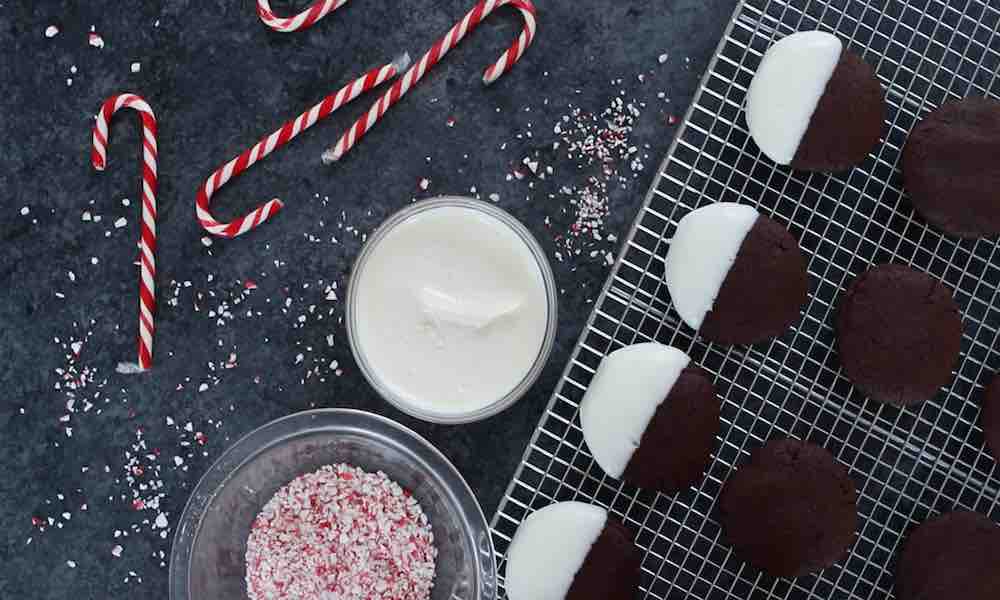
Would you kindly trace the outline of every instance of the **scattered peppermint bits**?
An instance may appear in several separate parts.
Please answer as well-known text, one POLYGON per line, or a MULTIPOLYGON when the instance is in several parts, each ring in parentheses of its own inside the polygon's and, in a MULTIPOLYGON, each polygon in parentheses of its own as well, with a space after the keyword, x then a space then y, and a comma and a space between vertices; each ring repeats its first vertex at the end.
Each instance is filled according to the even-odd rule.
MULTIPOLYGON (((644 102, 628 98, 622 78, 611 83, 619 88, 605 109, 596 114, 570 103, 566 113, 552 126, 552 132, 557 138, 548 150, 536 148, 516 162, 507 176, 507 181, 523 181, 530 191, 555 174, 556 165, 568 166, 577 178, 576 182, 570 181, 547 193, 548 201, 561 209, 546 218, 545 225, 552 233, 557 250, 554 254, 557 261, 564 262, 577 257, 586 257, 609 266, 615 261, 609 260, 618 238, 604 229, 612 208, 612 189, 626 189, 645 171, 645 161, 649 158, 648 145, 641 148, 631 142, 632 133, 645 106, 644 102)), ((530 122, 527 131, 517 135, 517 139, 532 138, 530 122)), ((638 79, 643 84, 648 78, 643 73, 638 79)))
POLYGON ((104 40, 102 36, 97 33, 92 31, 88 36, 88 42, 90 46, 100 49, 104 49, 104 40))
POLYGON ((59 34, 60 30, 58 26, 54 25, 49 25, 45 30, 44 34, 46 38, 53 38, 59 34))
POLYGON ((130 69, 131 73, 139 73, 141 70, 141 63, 137 62, 133 62, 132 64, 131 62, 130 69))
POLYGON ((434 578, 437 553, 430 524, 416 500, 383 473, 370 473, 339 463, 299 477, 280 489, 255 519, 247 542, 246 565, 247 592, 250 600, 273 600, 315 598, 335 598, 339 600, 425 600, 429 598, 434 578))

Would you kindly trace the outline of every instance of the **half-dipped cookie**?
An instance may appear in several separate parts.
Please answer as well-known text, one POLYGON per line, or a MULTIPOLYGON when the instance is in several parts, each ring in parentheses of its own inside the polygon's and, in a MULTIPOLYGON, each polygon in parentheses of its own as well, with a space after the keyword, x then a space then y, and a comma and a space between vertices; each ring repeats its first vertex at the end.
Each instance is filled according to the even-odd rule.
POLYGON ((749 206, 732 203, 720 202, 694 210, 680 220, 667 253, 664 276, 674 306, 684 322, 710 341, 729 344, 750 344, 780 335, 799 318, 800 310, 807 300, 808 284, 805 259, 796 241, 784 227, 749 206))
POLYGON ((883 91, 872 67, 855 54, 846 49, 836 36, 819 30, 794 33, 778 41, 766 51, 748 89, 746 104, 746 119, 751 135, 764 154, 777 163, 808 171, 836 172, 848 169, 862 162, 880 139, 886 112, 883 91))
POLYGON ((642 487, 670 493, 679 491, 699 481, 709 463, 719 429, 721 405, 715 394, 714 386, 706 373, 692 364, 688 355, 676 348, 656 343, 643 343, 616 350, 603 359, 581 403, 581 422, 585 439, 596 461, 607 474, 642 487))
POLYGON ((918 526, 906 539, 897 567, 895 589, 898 600, 996 600, 1000 594, 1000 528, 988 518, 978 513, 963 510, 948 513, 930 520, 918 526))
POLYGON ((946 233, 965 238, 1000 235, 1000 115, 1000 101, 979 97, 945 102, 919 122, 908 136, 902 158, 902 170, 907 193, 916 210, 931 224, 946 233))
POLYGON ((636 595, 640 581, 641 555, 634 543, 632 533, 602 508, 578 502, 561 502, 546 507, 530 515, 521 523, 508 548, 505 584, 508 600, 632 600, 636 595))
POLYGON ((926 274, 903 265, 885 264, 876 267, 856 278, 840 301, 837 320, 838 350, 845 374, 867 396, 876 401, 902 407, 916 405, 932 398, 940 388, 949 382, 960 353, 962 325, 959 309, 948 286, 926 274))
POLYGON ((724 536, 738 557, 770 575, 784 577, 802 576, 828 567, 845 557, 854 542, 858 523, 856 486, 845 467, 822 447, 795 439, 779 439, 752 452, 749 461, 731 476, 724 485, 719 502, 719 510, 724 536))

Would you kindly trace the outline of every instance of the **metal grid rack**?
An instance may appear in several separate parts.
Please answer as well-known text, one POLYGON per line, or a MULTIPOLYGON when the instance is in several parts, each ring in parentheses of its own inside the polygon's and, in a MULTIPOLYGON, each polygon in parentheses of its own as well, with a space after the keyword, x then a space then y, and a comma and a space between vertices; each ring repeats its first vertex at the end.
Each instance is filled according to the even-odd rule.
POLYGON ((744 0, 736 9, 682 127, 644 203, 603 292, 492 523, 502 577, 506 547, 522 518, 553 501, 578 499, 605 507, 637 533, 636 543, 644 550, 642 598, 697 598, 882 599, 892 596, 894 556, 906 531, 932 514, 958 507, 977 510, 1000 521, 1000 470, 983 450, 978 418, 981 389, 999 367, 1000 258, 995 240, 952 240, 925 226, 906 202, 897 165, 907 133, 921 117, 946 99, 977 95, 1000 96, 1000 5, 994 0, 744 0), (654 340, 682 348, 713 375, 724 404, 720 439, 706 478, 695 488, 673 496, 637 489, 606 476, 593 460, 582 438, 577 406, 602 356, 625 345, 654 340), (801 322, 779 339, 747 348, 706 344, 679 322, 662 281, 663 258, 678 219, 697 206, 724 200, 751 204, 791 229, 809 258, 811 293, 801 322), (764 51, 781 36, 807 28, 832 31, 874 66, 887 92, 889 122, 883 142, 860 168, 837 176, 811 175, 772 165, 750 140, 742 114, 745 92, 764 51), (823 445, 848 467, 859 487, 860 537, 847 560, 814 576, 779 580, 763 575, 734 556, 722 537, 714 508, 722 485, 735 467, 766 440, 787 434, 823 445), (941 279, 953 289, 965 322, 961 360, 952 383, 935 400, 905 411, 867 401, 840 372, 832 326, 837 297, 857 274, 881 262, 905 263, 941 279))

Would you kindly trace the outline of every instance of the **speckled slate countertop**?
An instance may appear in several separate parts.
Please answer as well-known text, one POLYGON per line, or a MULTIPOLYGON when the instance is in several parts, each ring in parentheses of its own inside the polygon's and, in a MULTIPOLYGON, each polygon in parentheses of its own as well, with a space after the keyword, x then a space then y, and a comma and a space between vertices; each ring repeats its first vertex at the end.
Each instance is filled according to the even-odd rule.
MULTIPOLYGON (((0 402, 0 517, 5 525, 0 552, 0 598, 167 598, 166 565, 174 523, 199 476, 234 439, 272 419, 311 407, 354 406, 395 418, 429 438, 455 463, 477 494, 488 516, 494 511, 609 270, 606 261, 631 223, 736 0, 539 0, 539 36, 516 69, 489 90, 478 84, 481 71, 513 37, 520 24, 510 11, 494 15, 406 97, 342 164, 324 169, 317 157, 374 98, 367 97, 321 124, 220 192, 214 203, 220 216, 231 217, 272 196, 287 200, 286 210, 274 221, 238 240, 207 240, 194 218, 195 188, 218 166, 354 76, 407 50, 417 56, 471 6, 471 0, 355 0, 305 33, 277 34, 260 24, 250 0, 172 1, 0 2, 0 43, 7 52, 0 64, 0 137, 4 146, 0 165, 0 378, 6 391, 0 402), (343 324, 342 289, 365 233, 412 200, 441 194, 470 194, 494 201, 523 221, 547 250, 561 290, 559 335, 549 366, 528 396, 501 415, 478 424, 447 428, 414 421, 385 404, 366 384, 350 356, 343 324), (154 371, 138 376, 118 375, 114 366, 135 354, 138 120, 133 113, 114 119, 107 173, 94 173, 89 163, 90 126, 102 99, 121 90, 147 97, 159 117, 160 176, 157 327, 154 371), (610 163, 590 162, 589 134, 617 136, 610 163), (572 235, 592 208, 605 217, 594 234, 572 235)), ((276 13, 307 4, 274 1, 276 13)))

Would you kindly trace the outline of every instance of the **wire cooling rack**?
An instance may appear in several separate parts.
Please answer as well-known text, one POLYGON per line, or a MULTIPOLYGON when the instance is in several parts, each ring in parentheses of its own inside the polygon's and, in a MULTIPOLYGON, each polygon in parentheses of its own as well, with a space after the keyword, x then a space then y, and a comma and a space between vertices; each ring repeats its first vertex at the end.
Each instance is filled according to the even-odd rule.
POLYGON ((522 518, 554 501, 581 500, 605 507, 637 533, 636 543, 644 552, 641 598, 754 599, 762 598, 881 599, 892 596, 894 559, 905 531, 933 514, 958 507, 977 510, 999 521, 1000 470, 983 450, 978 418, 981 389, 1000 365, 998 346, 1000 263, 995 240, 952 240, 925 226, 904 197, 898 164, 905 137, 916 122, 947 98, 1000 94, 1000 4, 995 0, 744 0, 736 9, 683 124, 633 226, 619 258, 492 523, 502 576, 504 552, 522 518), (724 401, 720 440, 706 477, 697 487, 675 496, 636 489, 604 475, 583 441, 577 406, 601 358, 622 345, 655 340, 682 348, 715 377, 717 390, 724 401), (679 322, 662 280, 663 258, 678 219, 694 208, 716 201, 734 201, 754 205, 793 231, 809 259, 811 293, 802 321, 779 339, 747 348, 706 344, 679 322), (889 122, 883 142, 861 167, 841 176, 811 175, 776 166, 761 155, 749 137, 742 111, 746 89, 765 49, 794 30, 831 30, 874 66, 886 90, 889 122), (721 534, 714 507, 724 480, 764 440, 789 435, 823 445, 848 467, 859 488, 860 536, 848 559, 817 575, 780 580, 762 574, 733 555, 721 534), (872 263, 903 262, 943 280, 953 289, 965 319, 961 361, 952 382, 935 400, 913 409, 900 410, 867 401, 840 372, 832 327, 838 295, 872 263))

